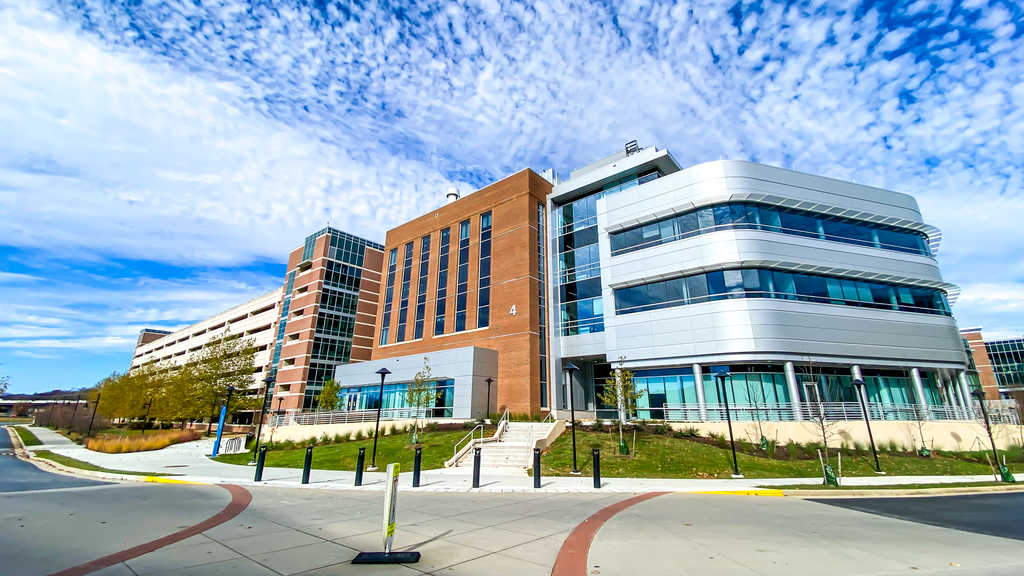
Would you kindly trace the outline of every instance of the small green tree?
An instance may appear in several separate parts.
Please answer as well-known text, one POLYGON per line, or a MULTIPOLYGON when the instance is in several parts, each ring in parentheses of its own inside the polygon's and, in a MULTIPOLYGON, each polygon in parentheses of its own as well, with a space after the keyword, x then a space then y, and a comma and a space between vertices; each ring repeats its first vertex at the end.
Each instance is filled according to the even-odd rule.
POLYGON ((618 423, 620 439, 619 452, 623 455, 629 455, 629 449, 623 438, 623 421, 630 417, 636 411, 637 401, 647 392, 643 390, 638 390, 634 381, 634 373, 624 368, 625 356, 619 358, 618 366, 610 377, 606 379, 603 390, 599 397, 602 403, 618 407, 619 414, 618 423))
POLYGON ((417 444, 419 439, 419 416, 420 410, 425 410, 435 404, 439 394, 436 388, 436 379, 432 376, 428 357, 424 357, 424 366, 414 377, 414 381, 408 384, 403 396, 406 405, 414 409, 414 425, 410 437, 410 444, 417 444))
POLYGON ((5 375, 6 376, 0 376, 0 395, 5 394, 8 389, 10 377, 5 375))
POLYGON ((324 383, 322 388, 318 396, 318 406, 321 410, 332 411, 337 409, 339 402, 339 395, 341 388, 339 384, 333 379, 327 379, 324 383))

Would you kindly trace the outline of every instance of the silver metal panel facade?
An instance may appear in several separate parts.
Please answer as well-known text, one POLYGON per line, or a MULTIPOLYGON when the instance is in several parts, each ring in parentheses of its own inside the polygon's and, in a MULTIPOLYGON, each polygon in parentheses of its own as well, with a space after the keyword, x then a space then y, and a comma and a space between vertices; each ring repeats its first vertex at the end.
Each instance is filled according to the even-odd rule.
MULTIPOLYGON (((436 379, 454 379, 453 418, 462 419, 484 417, 487 398, 487 378, 497 379, 498 353, 493 350, 476 347, 464 347, 455 349, 340 365, 335 369, 335 379, 342 387, 379 386, 381 377, 375 372, 385 367, 392 372, 386 378, 385 383, 411 382, 423 367, 424 357, 428 357, 432 375, 436 379)), ((496 402, 496 388, 491 395, 492 413, 496 402)))
MULTIPOLYGON (((749 201, 836 215, 936 234, 937 230, 924 223, 915 198, 905 194, 747 162, 729 160, 700 164, 596 201, 605 331, 601 333, 561 336, 557 317, 552 319, 552 373, 556 375, 568 359, 601 356, 612 362, 623 356, 631 366, 684 366, 694 363, 818 362, 845 365, 963 369, 966 358, 956 322, 951 316, 775 299, 737 299, 695 304, 616 316, 613 287, 641 284, 702 271, 756 266, 790 271, 802 266, 842 270, 840 276, 869 275, 892 282, 950 290, 956 287, 944 283, 934 257, 759 230, 718 230, 612 257, 608 233, 716 203, 749 201)), ((554 188, 550 204, 552 223, 559 203, 585 195, 599 183, 651 165, 651 158, 672 156, 648 149, 634 156, 609 163, 554 188)), ((552 225, 552 272, 559 269, 552 225)), ((554 398, 562 392, 553 377, 554 398)))

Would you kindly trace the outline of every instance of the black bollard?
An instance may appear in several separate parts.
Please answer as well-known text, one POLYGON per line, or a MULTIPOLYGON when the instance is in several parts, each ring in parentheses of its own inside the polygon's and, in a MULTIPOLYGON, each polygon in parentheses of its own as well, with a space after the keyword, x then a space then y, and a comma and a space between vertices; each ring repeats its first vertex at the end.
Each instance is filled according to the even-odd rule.
POLYGON ((534 488, 537 489, 541 488, 541 448, 533 448, 533 478, 534 488))
POLYGON ((267 447, 264 445, 259 448, 257 463, 255 473, 254 481, 258 482, 262 481, 263 472, 266 455, 267 447))
POLYGON ((600 463, 600 454, 598 448, 593 448, 592 452, 593 464, 593 478, 594 488, 599 489, 601 488, 600 463))
POLYGON ((365 459, 365 447, 360 447, 358 452, 355 476, 355 486, 362 486, 363 471, 365 459))
POLYGON ((480 479, 481 457, 481 447, 474 447, 473 474, 473 479, 472 488, 480 488, 480 479))
POLYGON ((301 484, 309 484, 309 479, 312 461, 313 450, 313 446, 309 445, 306 448, 301 484))
POLYGON ((421 466, 422 448, 418 446, 415 450, 414 458, 412 486, 415 487, 420 487, 420 476, 421 466))

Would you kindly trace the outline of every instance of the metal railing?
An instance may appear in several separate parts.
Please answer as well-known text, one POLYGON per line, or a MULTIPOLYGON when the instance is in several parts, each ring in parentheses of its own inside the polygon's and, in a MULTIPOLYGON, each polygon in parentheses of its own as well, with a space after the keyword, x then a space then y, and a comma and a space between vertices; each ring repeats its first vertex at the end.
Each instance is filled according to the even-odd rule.
POLYGON ((483 439, 484 428, 482 424, 478 424, 454 446, 453 453, 453 459, 460 452, 462 444, 468 440, 471 444, 474 440, 478 440, 475 432, 480 431, 479 441, 483 439))
MULTIPOLYGON (((821 419, 840 421, 861 420, 865 417, 858 402, 827 402, 822 403, 729 404, 729 417, 736 421, 811 421, 821 419)), ((981 410, 977 408, 967 409, 955 406, 879 403, 868 403, 867 408, 869 420, 886 421, 950 420, 982 420, 981 410)), ((665 403, 662 409, 640 409, 640 413, 648 413, 652 419, 663 419, 669 422, 714 422, 726 420, 725 404, 709 403, 702 407, 696 404, 665 403)), ((989 416, 993 424, 1018 424, 1019 420, 1016 409, 1000 406, 990 410, 989 416)))
MULTIPOLYGON (((271 417, 269 426, 294 426, 339 424, 372 422, 376 420, 378 411, 374 409, 369 410, 359 410, 276 414, 271 417)), ((430 417, 429 413, 437 409, 395 408, 381 410, 381 421, 423 418, 430 417)))

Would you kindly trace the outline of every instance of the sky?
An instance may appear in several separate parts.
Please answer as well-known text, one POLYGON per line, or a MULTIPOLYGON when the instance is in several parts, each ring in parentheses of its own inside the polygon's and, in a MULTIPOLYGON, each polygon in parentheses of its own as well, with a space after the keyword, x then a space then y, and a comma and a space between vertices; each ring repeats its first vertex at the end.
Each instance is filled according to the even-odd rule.
POLYGON ((569 171, 620 150, 626 141, 669 149, 684 166, 724 158, 749 160, 905 192, 917 198, 926 221, 944 230, 938 259, 945 279, 963 288, 953 311, 961 327, 983 326, 987 337, 1020 336, 1024 330, 1024 15, 1014 2, 642 2, 586 3, 559 1, 441 3, 220 1, 0 0, 0 375, 11 375, 11 393, 89 386, 111 372, 126 370, 140 328, 180 328, 281 285, 287 253, 326 224, 381 242, 387 229, 441 205, 448 185, 471 191, 522 169, 569 171))

